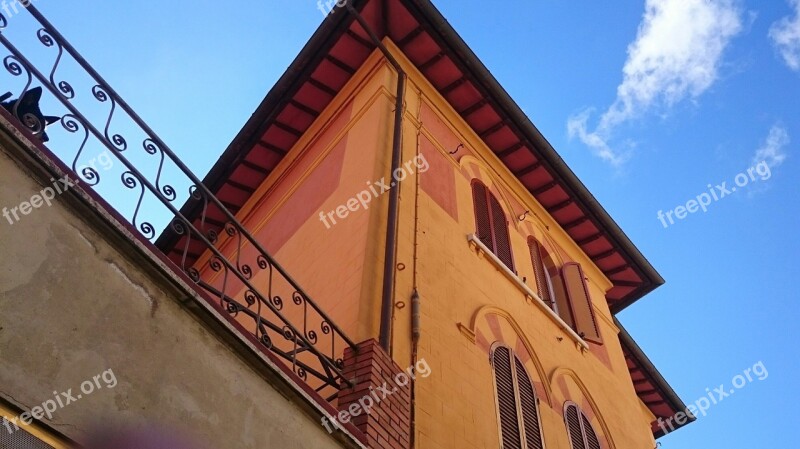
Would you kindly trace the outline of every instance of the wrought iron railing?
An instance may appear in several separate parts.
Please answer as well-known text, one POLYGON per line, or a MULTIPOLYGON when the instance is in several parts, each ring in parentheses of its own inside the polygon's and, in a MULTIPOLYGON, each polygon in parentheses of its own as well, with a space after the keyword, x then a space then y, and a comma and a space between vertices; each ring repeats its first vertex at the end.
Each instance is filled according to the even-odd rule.
MULTIPOLYGON (((174 268, 188 277, 206 300, 215 303, 268 350, 282 358, 298 376, 330 400, 344 387, 352 384, 342 376, 342 355, 346 346, 356 349, 355 345, 319 306, 313 301, 224 205, 42 15, 34 6, 24 8, 33 17, 34 53, 50 63, 36 64, 9 40, 10 21, 0 13, 0 43, 11 53, 3 58, 3 64, 11 79, 22 85, 15 97, 39 100, 39 83, 53 98, 40 98, 44 109, 64 106, 66 113, 49 119, 40 112, 39 106, 25 105, 23 101, 8 101, 3 104, 35 138, 46 142, 44 131, 50 121, 48 150, 67 164, 81 184, 99 192, 103 176, 95 164, 81 165, 93 145, 125 165, 119 178, 121 183, 104 195, 120 214, 140 233, 139 238, 153 242, 158 226, 142 218, 142 214, 152 212, 179 236, 180 254, 174 268), (184 199, 198 205, 199 217, 188 217, 175 205, 184 199), (127 132, 141 136, 142 148, 138 153, 129 148, 127 132), (63 79, 64 72, 74 73, 83 78, 83 89, 63 79), (77 135, 77 151, 64 155, 63 146, 77 135), (198 245, 204 256, 190 265, 187 261, 190 249, 196 254, 198 245), (84 115, 78 104, 78 98, 90 100, 84 115), (133 212, 126 214, 119 209, 134 203, 133 212), (92 120, 88 116, 93 114, 101 118, 92 120), (181 185, 187 188, 181 196, 181 185)), ((7 81, 0 80, 0 87, 9 90, 7 81)))

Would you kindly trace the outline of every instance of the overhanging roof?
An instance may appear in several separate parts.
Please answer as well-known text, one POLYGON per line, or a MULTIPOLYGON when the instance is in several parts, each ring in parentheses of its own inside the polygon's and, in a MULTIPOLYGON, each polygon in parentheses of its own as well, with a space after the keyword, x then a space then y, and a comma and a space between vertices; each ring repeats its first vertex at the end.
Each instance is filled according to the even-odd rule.
MULTIPOLYGON (((617 313, 665 282, 572 171, 429 0, 353 0, 353 4, 381 38, 390 37, 443 96, 607 276, 614 283, 606 298, 613 313, 617 313)), ((375 47, 364 30, 345 9, 337 7, 325 20, 207 175, 204 182, 233 213, 237 212, 371 53, 375 47)), ((168 229, 156 242, 159 247, 177 257, 179 238, 168 229)), ((222 214, 212 208, 207 215, 206 225, 220 230, 224 221, 222 214)), ((189 218, 199 216, 199 206, 187 204, 183 209, 189 218)), ((201 246, 190 248, 189 263, 201 254, 201 246)))
MULTIPOLYGON (((655 416, 669 422, 664 428, 675 427, 668 431, 673 431, 695 421, 696 417, 687 410, 686 406, 618 320, 614 318, 615 324, 620 330, 619 336, 626 362, 637 394, 642 401, 655 416), (682 424, 671 418, 680 412, 684 412, 687 416, 687 421, 682 424)), ((650 424, 656 438, 663 436, 667 433, 659 425, 657 420, 650 424)))

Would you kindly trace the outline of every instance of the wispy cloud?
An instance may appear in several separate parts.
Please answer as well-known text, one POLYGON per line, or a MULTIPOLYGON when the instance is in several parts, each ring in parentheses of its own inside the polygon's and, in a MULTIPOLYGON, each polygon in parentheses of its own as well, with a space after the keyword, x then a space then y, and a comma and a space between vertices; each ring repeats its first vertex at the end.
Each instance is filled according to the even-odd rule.
POLYGON ((777 124, 772 126, 764 144, 757 150, 753 158, 753 164, 764 162, 772 168, 779 166, 783 163, 787 156, 785 148, 790 142, 789 135, 785 128, 777 124))
POLYGON ((670 107, 687 98, 696 99, 716 82, 723 54, 730 41, 742 28, 741 12, 735 0, 646 0, 645 12, 635 40, 627 49, 628 57, 623 69, 623 82, 618 86, 616 101, 601 115, 594 131, 589 131, 588 121, 594 109, 587 109, 568 118, 567 128, 570 138, 577 137, 598 156, 614 165, 620 165, 630 157, 630 150, 615 149, 610 142, 617 127, 621 124, 639 117, 655 106, 670 107))
POLYGON ((790 4, 795 8, 793 17, 787 16, 772 25, 769 32, 769 35, 788 67, 795 71, 800 71, 800 0, 790 0, 790 4))

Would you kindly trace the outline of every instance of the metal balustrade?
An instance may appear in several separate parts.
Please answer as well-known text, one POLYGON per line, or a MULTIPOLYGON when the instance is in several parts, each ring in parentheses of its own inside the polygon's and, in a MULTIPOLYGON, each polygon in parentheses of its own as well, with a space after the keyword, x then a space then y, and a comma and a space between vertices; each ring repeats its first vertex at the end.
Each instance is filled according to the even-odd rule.
MULTIPOLYGON (((302 379, 330 401, 342 387, 353 385, 342 376, 342 355, 346 346, 356 349, 355 345, 329 317, 273 258, 228 209, 187 167, 176 155, 32 4, 23 9, 34 19, 36 49, 28 49, 40 59, 49 54, 49 63, 37 64, 10 40, 10 30, 21 18, 19 14, 11 20, 0 14, 0 42, 9 54, 3 57, 3 65, 8 74, 0 83, 0 91, 13 88, 13 80, 22 86, 11 92, 16 101, 6 94, 4 107, 20 121, 18 125, 64 162, 81 185, 97 192, 106 183, 114 183, 94 165, 85 165, 89 147, 99 147, 124 166, 117 187, 110 189, 117 202, 127 206, 135 205, 129 214, 114 206, 139 233, 137 237, 152 242, 157 235, 157 226, 143 216, 159 206, 165 222, 180 238, 182 257, 172 268, 187 275, 205 299, 217 304, 259 341, 263 350, 277 354, 302 379), (184 199, 200 205, 200 217, 186 217, 176 204, 184 199), (61 105, 67 112, 57 116, 45 116, 39 109, 45 103, 61 105), (206 256, 190 267, 186 262, 190 249, 196 254, 198 245, 206 256), (76 73, 85 81, 79 85, 62 79, 62 73, 76 73), (134 141, 128 134, 141 136, 141 149, 136 150, 128 143, 134 141), (77 149, 70 151, 63 147, 70 137, 79 142, 77 149), (79 106, 78 97, 91 101, 89 105, 79 106)), ((112 205, 112 200, 101 194, 112 205)))

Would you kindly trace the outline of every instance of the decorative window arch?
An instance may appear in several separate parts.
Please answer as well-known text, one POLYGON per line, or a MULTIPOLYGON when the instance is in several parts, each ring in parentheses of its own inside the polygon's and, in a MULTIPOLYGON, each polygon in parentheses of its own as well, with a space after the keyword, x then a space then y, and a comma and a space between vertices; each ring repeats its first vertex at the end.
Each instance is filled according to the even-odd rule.
POLYGON ((476 179, 472 183, 472 188, 476 225, 476 233, 481 242, 505 264, 509 269, 514 270, 507 219, 499 201, 483 183, 476 179))
POLYGON ((521 360, 515 355, 513 350, 503 345, 497 344, 491 352, 491 361, 494 374, 502 449, 544 449, 537 396, 532 382, 521 360))
POLYGON ((589 419, 579 406, 573 402, 566 402, 564 410, 564 418, 572 449, 602 449, 596 433, 589 419))

